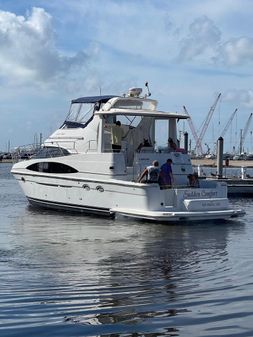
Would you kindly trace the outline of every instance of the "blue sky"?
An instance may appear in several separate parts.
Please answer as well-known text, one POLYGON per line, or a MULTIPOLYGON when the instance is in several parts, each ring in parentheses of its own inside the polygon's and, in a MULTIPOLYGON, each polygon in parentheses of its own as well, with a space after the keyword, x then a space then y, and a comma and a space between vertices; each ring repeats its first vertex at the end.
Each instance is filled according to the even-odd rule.
MULTIPOLYGON (((181 112, 184 104, 187 108, 197 131, 201 128, 203 121, 219 92, 223 94, 208 128, 204 141, 212 148, 233 111, 238 107, 238 112, 225 136, 225 149, 230 150, 233 146, 238 147, 240 130, 244 128, 253 107, 253 32, 252 28, 253 0, 88 0, 33 0, 28 1, 0 0, 0 82, 1 86, 0 99, 0 150, 6 150, 9 140, 12 147, 33 143, 35 136, 42 132, 44 139, 61 124, 67 113, 70 100, 79 96, 103 94, 122 94, 130 87, 136 86, 141 87, 148 81, 153 98, 158 99, 160 110, 181 112)), ((252 121, 245 142, 245 150, 253 152, 252 121)), ((190 131, 187 122, 181 126, 182 131, 190 131)))

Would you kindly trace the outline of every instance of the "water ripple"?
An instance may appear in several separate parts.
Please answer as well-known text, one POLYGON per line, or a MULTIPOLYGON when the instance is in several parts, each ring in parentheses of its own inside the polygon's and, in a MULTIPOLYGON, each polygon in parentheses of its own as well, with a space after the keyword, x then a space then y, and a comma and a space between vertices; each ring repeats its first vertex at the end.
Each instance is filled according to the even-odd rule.
POLYGON ((14 180, 7 176, 2 179, 2 193, 0 200, 0 335, 4 337, 11 336, 45 336, 49 337, 82 336, 132 336, 136 337, 175 336, 203 336, 253 337, 253 315, 252 311, 253 295, 253 271, 251 265, 253 254, 252 246, 253 228, 251 221, 253 213, 251 200, 232 200, 238 206, 245 206, 248 215, 242 220, 234 222, 168 226, 122 219, 116 220, 82 216, 46 211, 38 211, 29 207, 14 180))

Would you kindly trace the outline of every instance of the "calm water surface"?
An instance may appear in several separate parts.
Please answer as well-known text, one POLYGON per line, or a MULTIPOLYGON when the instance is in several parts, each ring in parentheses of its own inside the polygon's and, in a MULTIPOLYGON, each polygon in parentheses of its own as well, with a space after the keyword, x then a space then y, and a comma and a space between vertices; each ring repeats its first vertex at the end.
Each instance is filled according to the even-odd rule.
POLYGON ((115 220, 45 211, 37 211, 29 206, 18 185, 9 173, 10 165, 1 163, 0 170, 1 201, 0 206, 0 336, 62 336, 196 336, 253 336, 253 222, 253 199, 234 199, 231 203, 244 207, 247 213, 243 219, 222 223, 167 225, 125 220, 115 220))

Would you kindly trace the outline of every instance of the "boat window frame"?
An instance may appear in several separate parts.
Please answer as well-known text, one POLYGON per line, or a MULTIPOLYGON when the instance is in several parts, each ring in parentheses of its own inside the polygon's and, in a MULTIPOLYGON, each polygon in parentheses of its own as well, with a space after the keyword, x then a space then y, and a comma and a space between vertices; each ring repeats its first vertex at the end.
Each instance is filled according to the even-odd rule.
POLYGON ((65 174, 78 173, 78 170, 69 165, 58 162, 44 161, 38 161, 40 162, 36 162, 26 167, 26 169, 31 171, 44 173, 53 174, 65 174))
POLYGON ((91 122, 94 116, 94 112, 100 109, 100 103, 98 102, 92 103, 94 102, 75 102, 70 104, 70 106, 69 111, 61 128, 62 129, 84 128, 91 122), (84 114, 82 114, 82 110, 84 106, 89 106, 89 109, 85 109, 84 114), (73 111, 73 107, 77 107, 77 111, 73 111), (73 114, 72 118, 69 117, 73 114))

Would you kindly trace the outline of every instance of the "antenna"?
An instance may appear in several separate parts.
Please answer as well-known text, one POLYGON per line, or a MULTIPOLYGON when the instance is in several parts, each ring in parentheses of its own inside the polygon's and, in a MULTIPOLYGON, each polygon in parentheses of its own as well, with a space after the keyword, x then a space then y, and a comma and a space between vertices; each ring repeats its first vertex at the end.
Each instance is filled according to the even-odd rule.
POLYGON ((150 93, 148 82, 146 82, 145 85, 147 87, 147 91, 148 91, 147 97, 150 97, 151 95, 151 91, 150 93))

